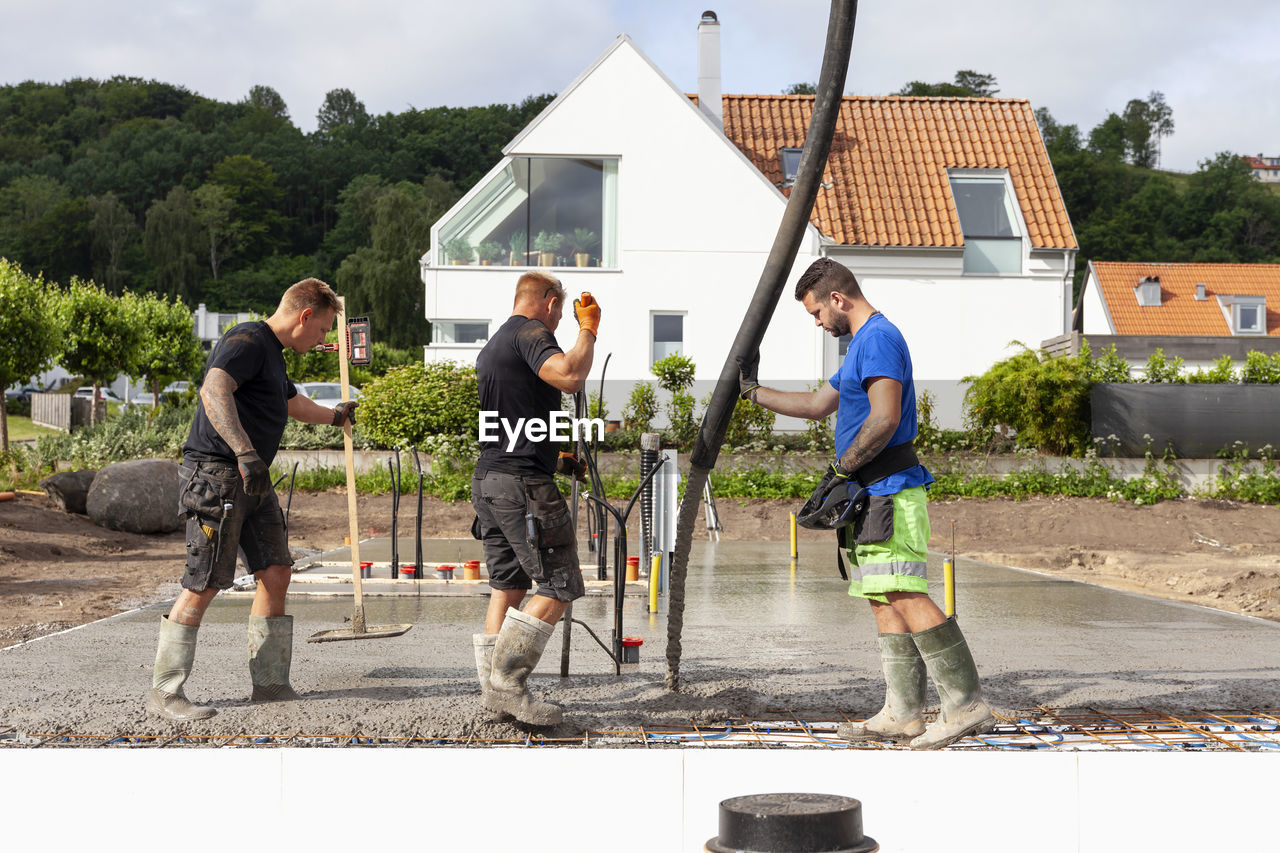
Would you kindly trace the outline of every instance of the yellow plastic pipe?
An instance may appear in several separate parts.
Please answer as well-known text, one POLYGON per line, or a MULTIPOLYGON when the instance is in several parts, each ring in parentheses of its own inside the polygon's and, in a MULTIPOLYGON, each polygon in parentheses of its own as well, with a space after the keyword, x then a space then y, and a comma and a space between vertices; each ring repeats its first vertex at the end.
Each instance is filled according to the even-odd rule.
POLYGON ((954 556, 948 555, 944 560, 943 568, 944 576, 944 611, 946 616, 951 617, 955 615, 955 585, 954 556))
POLYGON ((798 559, 797 538, 797 522, 795 513, 789 513, 790 540, 790 555, 792 560, 798 559))
POLYGON ((662 558, 660 554, 655 554, 652 558, 649 582, 649 613, 658 613, 658 600, 659 580, 662 562, 662 558))

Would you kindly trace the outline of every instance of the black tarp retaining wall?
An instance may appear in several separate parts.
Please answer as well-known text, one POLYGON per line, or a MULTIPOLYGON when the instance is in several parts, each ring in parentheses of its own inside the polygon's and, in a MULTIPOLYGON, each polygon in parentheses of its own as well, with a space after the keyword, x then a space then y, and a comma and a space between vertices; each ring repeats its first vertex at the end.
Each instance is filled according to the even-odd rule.
POLYGON ((1146 435, 1151 437, 1150 448, 1159 457, 1168 446, 1180 458, 1211 458, 1238 441, 1248 445, 1252 456, 1267 443, 1280 452, 1280 385, 1178 384, 1096 384, 1091 393, 1093 438, 1101 440, 1101 453, 1116 456, 1144 456, 1148 446, 1146 435))

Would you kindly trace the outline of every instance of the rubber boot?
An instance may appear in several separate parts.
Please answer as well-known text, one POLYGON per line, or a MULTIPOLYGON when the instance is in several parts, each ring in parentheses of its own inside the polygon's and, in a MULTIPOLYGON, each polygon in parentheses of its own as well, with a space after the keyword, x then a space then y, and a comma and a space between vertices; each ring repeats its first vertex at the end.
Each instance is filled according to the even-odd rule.
POLYGON ((293 616, 266 617, 250 615, 248 627, 248 659, 252 685, 251 703, 296 700, 301 698, 289 684, 292 652, 293 616))
MULTIPOLYGON (((482 692, 482 701, 488 707, 488 695, 490 691, 490 679, 492 664, 493 651, 498 635, 481 633, 473 635, 477 674, 482 692)), ((492 715, 496 721, 504 722, 512 719, 511 715, 505 712, 497 712, 492 715)))
POLYGON ((493 648, 489 692, 484 697, 485 707, 494 712, 506 712, 521 722, 534 726, 547 726, 559 723, 562 718, 562 709, 557 705, 537 699, 527 689, 527 679, 537 664, 555 627, 514 608, 508 608, 503 624, 493 648))
POLYGON ((188 626, 173 622, 163 615, 160 621, 159 639, 153 675, 153 687, 148 696, 147 709, 171 720, 181 722, 204 719, 214 716, 218 712, 214 708, 192 704, 183 694, 183 687, 191 672, 195 651, 198 626, 188 626))
POLYGON ((881 633, 878 638, 886 687, 884 707, 875 715, 863 723, 843 723, 836 730, 840 738, 851 741, 880 740, 903 740, 918 737, 926 731, 923 716, 926 685, 926 666, 910 633, 881 633))
POLYGON ((988 731, 994 723, 994 717, 988 705, 982 700, 978 673, 969 648, 953 616, 940 625, 912 635, 939 694, 941 706, 937 719, 927 727, 925 733, 909 742, 912 749, 938 749, 966 736, 988 731))

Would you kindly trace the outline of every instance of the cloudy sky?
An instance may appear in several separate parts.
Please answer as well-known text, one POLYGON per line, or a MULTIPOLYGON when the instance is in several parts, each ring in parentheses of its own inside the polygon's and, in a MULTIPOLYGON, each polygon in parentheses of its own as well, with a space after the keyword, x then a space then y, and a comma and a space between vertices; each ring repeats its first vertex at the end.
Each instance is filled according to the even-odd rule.
MULTIPOLYGON (((270 85, 284 96, 295 124, 310 132, 325 92, 339 87, 352 89, 372 113, 519 101, 529 94, 560 91, 624 32, 684 91, 697 90, 696 25, 703 9, 715 9, 722 24, 723 90, 727 93, 775 93, 792 83, 817 79, 829 7, 823 0, 403 0, 138 0, 124 5, 91 0, 0 0, 7 37, 0 59, 0 83, 127 75, 172 82, 221 101, 241 100, 254 84, 270 85)), ((846 92, 860 94, 889 94, 913 79, 949 81, 960 68, 996 75, 1001 96, 1025 98, 1085 132, 1130 100, 1160 90, 1173 110, 1176 132, 1164 141, 1163 166, 1188 171, 1219 150, 1280 155, 1280 51, 1265 3, 1254 5, 1252 19, 1187 0, 978 0, 967 4, 935 0, 862 0, 846 92)))

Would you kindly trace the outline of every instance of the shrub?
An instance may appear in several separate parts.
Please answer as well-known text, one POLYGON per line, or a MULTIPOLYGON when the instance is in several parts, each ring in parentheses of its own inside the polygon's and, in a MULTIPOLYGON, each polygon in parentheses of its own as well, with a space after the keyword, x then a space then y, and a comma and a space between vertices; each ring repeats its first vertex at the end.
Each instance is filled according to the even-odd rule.
POLYGON ((745 399, 737 399, 725 436, 725 444, 730 447, 741 448, 759 445, 768 446, 772 440, 776 414, 745 399))
POLYGON ((983 375, 964 378, 970 384, 965 393, 966 419, 971 429, 986 436, 1006 427, 1017 432, 1019 444, 1057 454, 1081 456, 1091 445, 1089 409, 1089 393, 1093 383, 1090 355, 1087 348, 1078 356, 1055 358, 1023 347, 1023 351, 996 364, 983 375))
POLYGON ((475 368, 448 361, 417 363, 397 368, 366 385, 358 412, 360 429, 374 445, 385 447, 415 445, 421 447, 440 436, 465 436, 472 442, 476 441, 479 407, 475 368))
POLYGON ((699 426, 695 411, 696 401, 692 395, 682 390, 673 393, 668 405, 668 413, 670 424, 668 429, 672 442, 681 449, 687 449, 691 448, 696 438, 699 426))
POLYGON ((1245 364, 1241 372, 1240 381, 1244 383, 1266 383, 1273 384, 1280 383, 1280 353, 1276 353, 1269 358, 1263 353, 1251 350, 1246 355, 1245 364))
POLYGON ((1237 379, 1231 356, 1225 355, 1213 362, 1213 366, 1207 370, 1201 369, 1186 376, 1186 382, 1194 383, 1231 384, 1236 383, 1237 379))
POLYGON ((1149 357, 1145 369, 1145 382, 1160 384, 1173 384, 1186 382, 1181 375, 1184 361, 1180 356, 1167 360, 1162 348, 1157 348, 1149 357))
POLYGON ((629 431, 640 433, 651 430, 653 420, 657 413, 657 399, 656 392, 652 383, 640 382, 635 385, 623 410, 624 427, 629 431))

